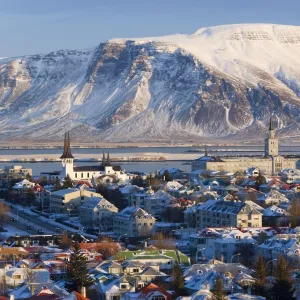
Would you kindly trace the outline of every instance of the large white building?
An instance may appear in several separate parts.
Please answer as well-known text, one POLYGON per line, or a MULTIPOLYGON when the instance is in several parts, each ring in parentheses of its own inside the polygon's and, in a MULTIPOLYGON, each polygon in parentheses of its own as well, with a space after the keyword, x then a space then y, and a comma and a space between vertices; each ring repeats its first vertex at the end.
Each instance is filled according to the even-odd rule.
POLYGON ((62 168, 61 177, 64 178, 68 175, 73 180, 90 180, 94 177, 96 178, 102 176, 111 176, 124 181, 129 177, 122 171, 121 167, 116 165, 112 165, 110 161, 109 152, 106 158, 104 152, 102 162, 100 165, 86 166, 74 166, 74 157, 71 152, 70 139, 69 133, 66 132, 64 142, 64 150, 62 156, 60 157, 62 160, 62 168))
POLYGON ((192 162, 192 171, 201 170, 211 170, 232 172, 234 173, 238 171, 247 171, 249 167, 259 168, 263 172, 266 174, 274 175, 279 173, 282 169, 296 169, 298 160, 299 162, 299 157, 293 156, 282 156, 278 155, 278 140, 275 136, 275 131, 271 120, 270 119, 269 131, 265 139, 265 147, 264 156, 248 157, 230 157, 212 156, 206 155, 197 159, 192 162))

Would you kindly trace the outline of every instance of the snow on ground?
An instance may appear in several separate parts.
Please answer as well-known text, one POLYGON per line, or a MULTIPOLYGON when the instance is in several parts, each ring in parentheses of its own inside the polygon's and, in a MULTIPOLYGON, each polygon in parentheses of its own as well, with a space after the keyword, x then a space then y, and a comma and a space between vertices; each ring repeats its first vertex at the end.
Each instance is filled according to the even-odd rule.
POLYGON ((25 231, 19 230, 19 229, 14 227, 10 225, 5 225, 4 227, 7 232, 2 232, 0 233, 0 237, 1 241, 3 238, 3 240, 11 236, 20 235, 29 235, 31 234, 25 231))
MULTIPOLYGON (((197 158, 203 154, 201 153, 185 153, 184 155, 179 153, 174 153, 152 152, 134 152, 130 153, 126 153, 126 155, 120 153, 110 154, 112 159, 116 158, 121 161, 130 161, 138 159, 145 160, 158 160, 163 157, 166 160, 192 160, 197 158)), ((61 161, 58 154, 47 154, 44 156, 36 156, 36 154, 22 154, 22 156, 19 155, 3 154, 0 159, 0 161, 6 162, 13 161, 18 161, 20 162, 25 161, 29 162, 33 160, 38 161, 51 161, 55 162, 57 161, 61 161)), ((98 156, 94 154, 88 154, 78 153, 76 155, 76 159, 91 160, 96 160, 102 161, 102 155, 100 152, 98 156)))

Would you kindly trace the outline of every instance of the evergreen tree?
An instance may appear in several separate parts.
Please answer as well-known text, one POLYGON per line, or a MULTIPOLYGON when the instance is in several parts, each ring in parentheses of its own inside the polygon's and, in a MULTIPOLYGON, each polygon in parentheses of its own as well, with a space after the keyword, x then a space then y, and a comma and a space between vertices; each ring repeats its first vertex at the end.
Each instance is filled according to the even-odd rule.
POLYGON ((68 173, 67 176, 64 178, 63 183, 63 189, 71 188, 73 187, 73 183, 68 173))
POLYGON ((170 174, 168 170, 165 170, 163 174, 164 181, 168 181, 166 182, 171 181, 173 180, 171 175, 170 174))
POLYGON ((78 243, 75 243, 73 247, 73 252, 70 257, 70 261, 67 264, 67 279, 66 284, 65 286, 67 290, 71 292, 74 291, 81 292, 81 288, 84 287, 88 287, 92 285, 93 284, 93 280, 88 273, 87 264, 87 262, 82 253, 80 253, 80 248, 78 243))
POLYGON ((215 281, 214 287, 213 288, 214 300, 221 300, 225 299, 224 293, 223 280, 220 276, 218 276, 215 281))
POLYGON ((135 185, 141 187, 146 187, 148 186, 148 182, 143 179, 142 176, 138 175, 139 176, 134 177, 131 182, 132 185, 135 185))
POLYGON ((28 173, 26 173, 25 178, 27 180, 32 182, 32 176, 28 173))
POLYGON ((276 281, 271 290, 271 299, 279 300, 283 299, 287 300, 291 300, 295 299, 294 296, 294 292, 293 288, 291 275, 290 270, 288 263, 283 256, 279 256, 279 257, 276 264, 274 268, 274 276, 276 281))
POLYGON ((33 190, 34 189, 29 188, 26 192, 27 204, 31 206, 35 201, 36 200, 36 196, 33 190))
POLYGON ((267 277, 266 275, 265 262, 263 257, 261 256, 260 256, 257 261, 255 265, 256 281, 254 287, 254 294, 262 296, 265 296, 266 294, 265 285, 267 277))
POLYGON ((59 179, 57 177, 55 180, 54 187, 54 191, 56 191, 62 189, 61 183, 59 179))
POLYGON ((100 182, 96 187, 96 192, 102 195, 105 199, 109 200, 108 197, 108 191, 107 187, 104 183, 100 182))
POLYGON ((258 175, 255 179, 255 184, 257 191, 259 188, 259 186, 266 183, 266 179, 261 173, 260 171, 258 175))
POLYGON ((173 288, 176 294, 176 296, 184 296, 185 294, 184 278, 180 267, 177 262, 176 262, 172 271, 171 277, 171 281, 173 286, 173 288))

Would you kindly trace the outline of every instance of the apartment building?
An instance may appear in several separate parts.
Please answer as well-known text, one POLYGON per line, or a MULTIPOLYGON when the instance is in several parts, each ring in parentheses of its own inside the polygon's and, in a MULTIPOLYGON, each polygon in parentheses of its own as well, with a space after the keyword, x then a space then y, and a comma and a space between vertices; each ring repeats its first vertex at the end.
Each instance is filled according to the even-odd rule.
POLYGON ((88 200, 93 197, 103 197, 99 194, 88 190, 81 190, 74 188, 67 188, 69 189, 64 189, 56 191, 51 193, 50 198, 50 208, 51 212, 60 213, 67 213, 70 215, 78 215, 79 211, 79 207, 88 200))
POLYGON ((247 227, 262 227, 262 213, 260 212, 254 207, 244 202, 237 201, 235 202, 219 200, 209 200, 204 203, 197 206, 196 213, 196 224, 197 228, 202 229, 209 227, 236 227, 240 228, 247 227))
POLYGON ((118 212, 118 208, 114 206, 114 205, 104 198, 92 197, 83 204, 79 209, 80 213, 80 220, 81 224, 87 228, 100 229, 98 230, 105 231, 112 230, 113 226, 113 216, 118 212))
POLYGON ((124 209, 120 212, 115 215, 113 219, 113 230, 116 235, 120 237, 122 236, 126 236, 130 238, 151 236, 153 232, 155 224, 155 218, 144 210, 139 207, 129 206, 124 209))

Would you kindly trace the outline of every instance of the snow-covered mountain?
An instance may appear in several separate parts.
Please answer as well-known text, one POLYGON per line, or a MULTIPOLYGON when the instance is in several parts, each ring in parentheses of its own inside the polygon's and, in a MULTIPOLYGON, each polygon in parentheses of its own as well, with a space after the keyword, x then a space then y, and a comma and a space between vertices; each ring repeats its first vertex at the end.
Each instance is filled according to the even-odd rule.
POLYGON ((281 133, 297 134, 300 128, 300 27, 264 24, 244 24, 201 28, 191 35, 175 35, 151 38, 117 39, 110 40, 92 49, 80 51, 63 50, 43 55, 37 55, 0 59, 0 138, 11 139, 25 136, 29 139, 53 139, 64 134, 64 130, 71 130, 72 134, 80 136, 89 135, 97 140, 104 139, 108 141, 144 141, 166 139, 184 140, 203 136, 210 137, 248 137, 263 133, 272 114, 277 121, 277 125, 281 133))

